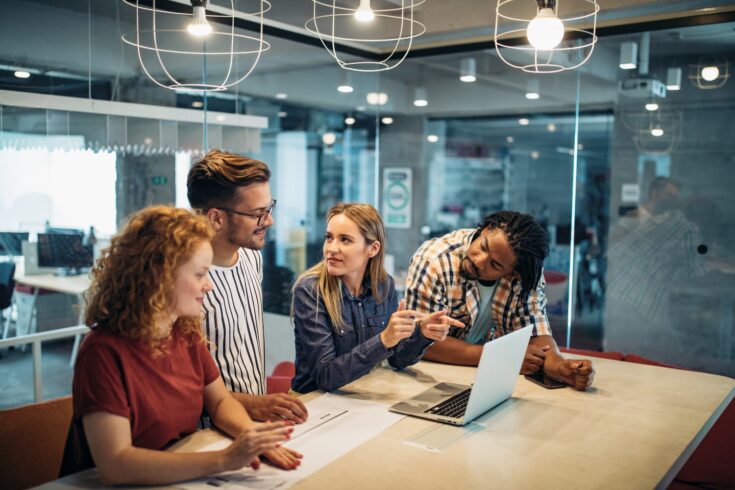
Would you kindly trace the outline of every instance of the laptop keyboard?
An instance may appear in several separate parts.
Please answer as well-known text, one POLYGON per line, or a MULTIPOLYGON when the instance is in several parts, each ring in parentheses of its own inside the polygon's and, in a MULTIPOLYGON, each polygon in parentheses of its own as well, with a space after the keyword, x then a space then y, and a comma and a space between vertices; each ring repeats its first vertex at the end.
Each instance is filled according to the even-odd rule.
POLYGON ((458 418, 464 415, 470 397, 471 389, 467 389, 428 409, 424 412, 435 415, 458 418))

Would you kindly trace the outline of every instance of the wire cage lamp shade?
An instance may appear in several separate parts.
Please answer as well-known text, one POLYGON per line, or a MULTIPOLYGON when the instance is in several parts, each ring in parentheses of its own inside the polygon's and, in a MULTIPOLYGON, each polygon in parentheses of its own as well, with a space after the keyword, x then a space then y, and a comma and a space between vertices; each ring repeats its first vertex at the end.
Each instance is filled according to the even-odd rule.
POLYGON ((142 72, 156 84, 166 89, 205 92, 223 91, 241 82, 251 74, 264 51, 270 50, 270 44, 263 39, 263 15, 272 8, 269 0, 256 0, 248 2, 254 9, 243 14, 248 6, 241 0, 220 0, 217 12, 207 10, 207 0, 191 0, 191 7, 180 5, 161 7, 158 1, 122 0, 135 9, 135 32, 123 34, 122 41, 135 47, 142 72), (260 30, 251 36, 235 31, 236 11, 240 12, 240 16, 259 24, 260 30))
POLYGON ((555 73, 578 68, 590 58, 597 42, 596 23, 599 6, 595 0, 497 0, 494 39, 497 54, 509 66, 531 73, 555 73))
POLYGON ((637 150, 641 153, 656 155, 668 154, 676 148, 681 140, 683 121, 683 115, 680 111, 666 107, 662 105, 654 111, 643 109, 642 102, 638 99, 621 101, 620 107, 621 119, 625 127, 631 132, 633 142, 637 150))
POLYGON ((704 90, 718 89, 724 86, 727 82, 730 76, 729 71, 729 63, 725 58, 711 62, 706 62, 702 59, 696 64, 689 65, 689 71, 688 78, 693 85, 698 88, 704 90))
POLYGON ((414 17, 415 8, 427 0, 399 0, 400 6, 376 9, 371 9, 370 0, 349 0, 354 5, 349 7, 338 4, 337 0, 328 1, 312 0, 313 14, 305 23, 305 29, 317 36, 326 50, 339 65, 343 69, 361 72, 378 72, 395 68, 407 57, 414 40, 426 31, 426 26, 414 17), (382 53, 369 60, 361 59, 347 60, 339 52, 339 44, 351 44, 363 44, 382 53))

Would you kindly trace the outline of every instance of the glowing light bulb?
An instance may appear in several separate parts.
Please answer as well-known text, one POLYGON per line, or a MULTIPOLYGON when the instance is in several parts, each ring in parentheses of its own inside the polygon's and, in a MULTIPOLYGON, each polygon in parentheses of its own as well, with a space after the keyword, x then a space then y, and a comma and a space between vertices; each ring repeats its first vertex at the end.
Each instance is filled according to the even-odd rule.
POLYGON ((206 14, 205 7, 201 6, 193 7, 193 20, 187 27, 188 32, 193 35, 201 37, 209 34, 212 32, 212 28, 206 18, 206 14))
POLYGON ((333 145, 336 141, 336 134, 332 132, 327 132, 322 135, 322 140, 324 144, 324 145, 329 146, 333 145))
POLYGON ((645 104, 645 109, 648 111, 655 111, 659 109, 659 105, 656 103, 649 103, 645 104))
POLYGON ((369 22, 375 19, 375 15, 370 5, 370 0, 360 0, 360 4, 358 8, 354 14, 355 19, 361 22, 369 22))
POLYGON ((714 81, 718 78, 720 74, 720 69, 716 66, 704 66, 701 71, 701 77, 706 81, 710 82, 714 81))
POLYGON ((564 35, 564 25, 551 8, 541 8, 538 12, 537 16, 529 23, 527 30, 527 37, 531 45, 538 50, 551 50, 560 44, 564 35))

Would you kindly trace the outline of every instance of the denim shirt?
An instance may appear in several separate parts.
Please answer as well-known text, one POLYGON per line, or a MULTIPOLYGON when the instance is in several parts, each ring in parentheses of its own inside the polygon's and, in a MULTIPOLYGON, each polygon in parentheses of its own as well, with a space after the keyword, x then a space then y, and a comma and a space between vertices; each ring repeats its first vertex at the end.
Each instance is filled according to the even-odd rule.
POLYGON ((296 357, 296 374, 292 381, 292 389, 302 394, 318 389, 329 391, 337 389, 365 375, 375 366, 386 358, 395 369, 402 369, 419 361, 425 349, 432 343, 421 334, 417 327, 411 336, 392 348, 386 350, 379 336, 388 323, 390 316, 397 310, 398 300, 393 280, 390 276, 380 287, 385 293, 383 303, 377 302, 371 291, 369 277, 365 279, 360 297, 353 297, 342 283, 342 312, 343 325, 335 328, 330 320, 323 298, 319 297, 316 276, 305 278, 297 284, 294 290, 293 305, 296 357))

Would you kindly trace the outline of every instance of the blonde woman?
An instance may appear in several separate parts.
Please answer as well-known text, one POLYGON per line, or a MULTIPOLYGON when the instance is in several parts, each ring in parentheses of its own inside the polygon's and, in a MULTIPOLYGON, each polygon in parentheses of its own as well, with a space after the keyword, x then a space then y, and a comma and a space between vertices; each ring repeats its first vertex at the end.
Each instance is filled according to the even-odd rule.
POLYGON ((385 234, 382 219, 374 207, 366 204, 338 204, 330 209, 327 216, 327 228, 323 249, 323 260, 300 276, 294 286, 293 309, 296 349, 296 374, 292 382, 293 392, 304 393, 319 389, 326 391, 335 390, 367 374, 372 368, 385 359, 395 368, 402 369, 418 361, 426 348, 434 342, 446 338, 450 326, 463 326, 460 322, 451 319, 442 311, 427 315, 405 309, 404 300, 399 303, 393 280, 384 270, 385 234))
POLYGON ((271 456, 285 449, 279 447, 292 429, 286 422, 255 425, 241 404, 227 391, 206 345, 200 325, 204 295, 212 288, 207 274, 213 255, 210 243, 213 232, 205 217, 196 217, 186 210, 160 206, 145 209, 134 215, 97 262, 92 272, 92 283, 87 298, 86 323, 92 330, 82 345, 76 362, 73 385, 73 420, 62 475, 95 463, 104 484, 167 484, 246 466, 259 467, 259 455, 271 456), (170 453, 162 450, 178 439, 196 430, 203 409, 207 410, 215 425, 235 439, 226 450, 200 453, 170 453))

